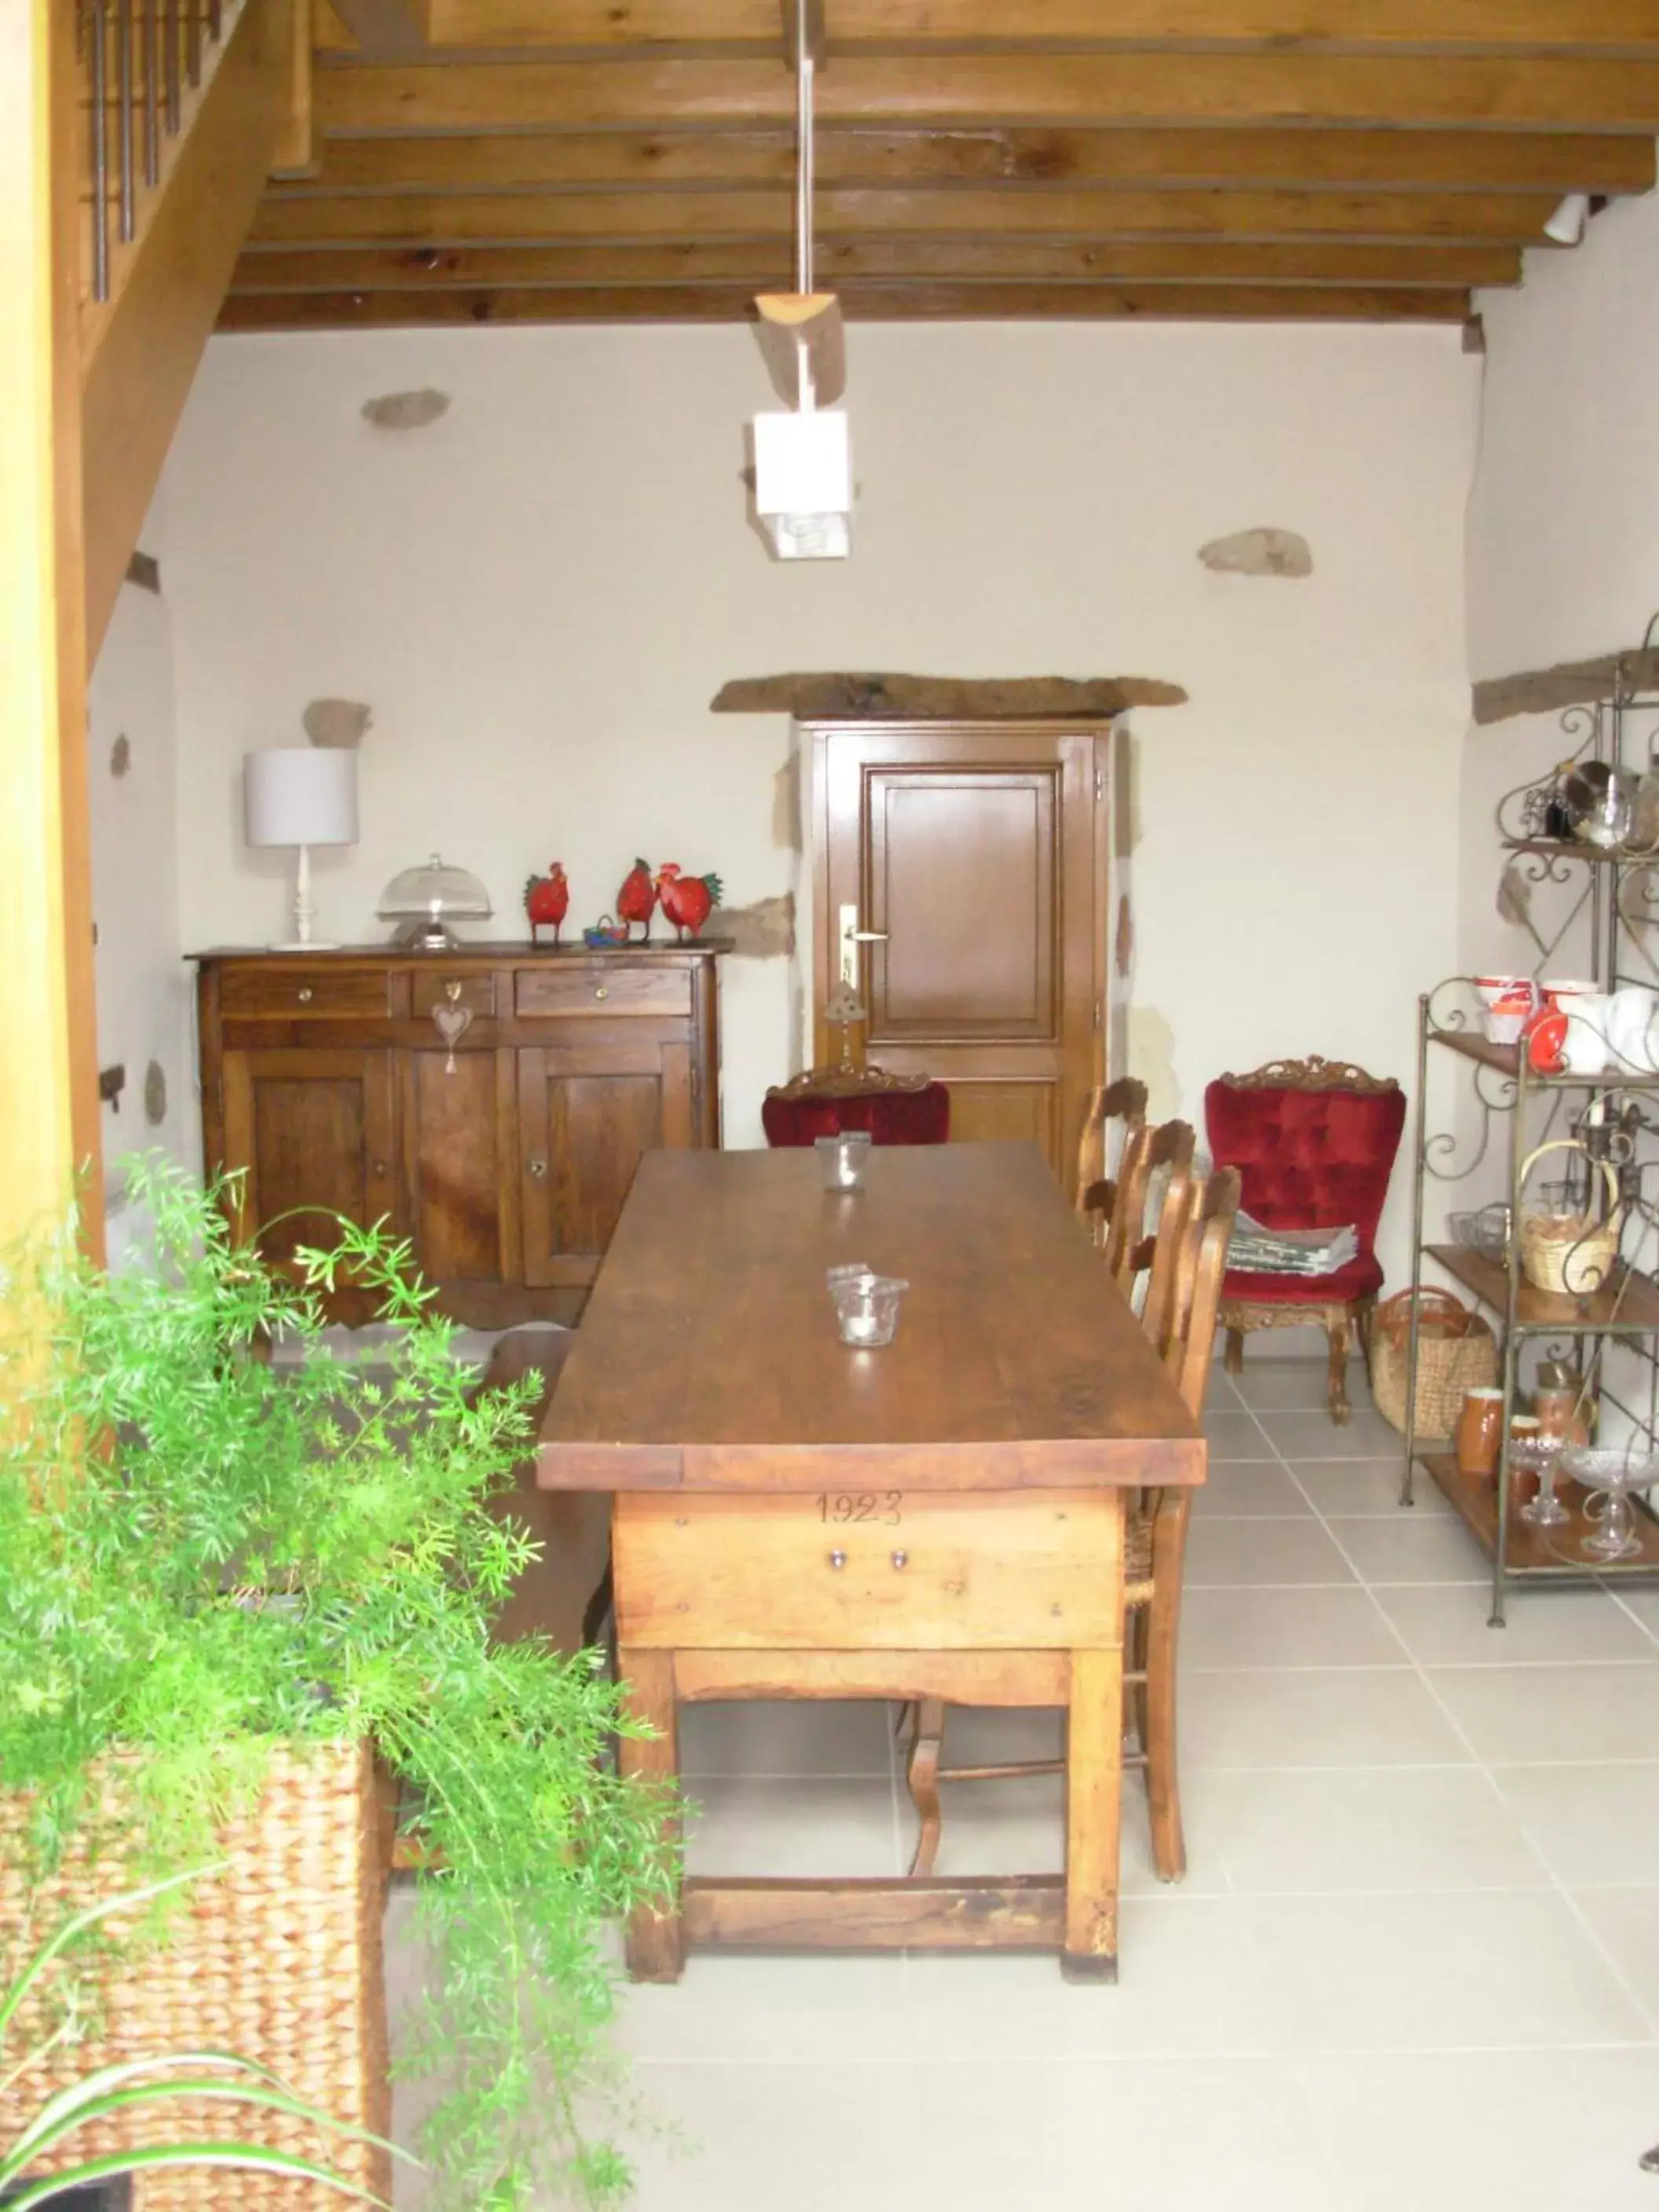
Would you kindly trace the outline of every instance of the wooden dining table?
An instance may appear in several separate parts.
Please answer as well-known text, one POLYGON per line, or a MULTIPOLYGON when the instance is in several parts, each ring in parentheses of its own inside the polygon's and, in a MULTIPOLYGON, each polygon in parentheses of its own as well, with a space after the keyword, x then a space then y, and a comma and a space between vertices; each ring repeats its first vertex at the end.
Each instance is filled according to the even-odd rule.
POLYGON ((635 1978, 676 1979, 688 1946, 1054 1948, 1069 1978, 1115 1979, 1123 1695, 1124 1498, 1137 1488, 1203 1481, 1204 1439, 1035 1146, 1018 1143, 875 1149, 858 1194, 827 1194, 814 1151, 652 1152, 643 1159, 540 1433, 537 1480, 544 1487, 611 1492, 618 1666, 634 1711, 653 1732, 621 1744, 625 1771, 674 1784, 679 1708, 701 1700, 940 1698, 953 1705, 1064 1708, 1067 1717, 1065 1873, 978 1879, 684 1879, 672 1908, 634 1915, 626 1954, 635 1978), (908 1281, 892 1344, 854 1350, 841 1343, 825 1270, 854 1261, 908 1281))

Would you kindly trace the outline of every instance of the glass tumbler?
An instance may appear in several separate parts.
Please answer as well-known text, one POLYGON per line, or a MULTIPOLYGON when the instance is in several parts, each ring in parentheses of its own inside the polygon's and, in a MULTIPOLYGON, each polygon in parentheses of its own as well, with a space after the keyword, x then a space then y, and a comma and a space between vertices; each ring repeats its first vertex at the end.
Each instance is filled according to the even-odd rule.
POLYGON ((902 1279, 880 1277, 866 1267, 849 1266, 826 1270, 826 1281, 836 1308, 842 1343, 860 1348, 875 1348, 890 1345, 896 1330, 902 1296, 909 1285, 902 1279))
POLYGON ((872 1141, 869 1132, 844 1132, 830 1136, 822 1136, 814 1140, 823 1174, 824 1191, 840 1195, 861 1191, 872 1141))

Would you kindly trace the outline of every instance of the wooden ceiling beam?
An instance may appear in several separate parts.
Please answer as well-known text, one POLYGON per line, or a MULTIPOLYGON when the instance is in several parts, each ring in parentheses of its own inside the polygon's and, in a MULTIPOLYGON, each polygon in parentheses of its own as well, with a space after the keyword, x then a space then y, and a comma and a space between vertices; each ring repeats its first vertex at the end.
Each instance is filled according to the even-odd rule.
MULTIPOLYGON (((1655 143, 1647 137, 1540 132, 1192 129, 1177 130, 1030 128, 1012 126, 935 131, 825 127, 816 135, 819 186, 1105 183, 1212 186, 1510 190, 1641 193, 1655 185, 1655 143)), ((787 185, 793 175, 793 138, 784 130, 333 140, 313 182, 295 189, 313 197, 336 193, 559 189, 660 185, 787 185)))
MULTIPOLYGON (((1272 193, 1189 191, 1177 193, 1055 189, 1048 191, 833 191, 818 194, 815 228, 820 246, 840 237, 888 234, 1106 238, 1145 235, 1286 237, 1311 236, 1537 243, 1555 202, 1552 195, 1272 193)), ((265 199, 248 244, 252 252, 272 246, 395 244, 408 247, 473 244, 510 246, 583 239, 722 240, 783 238, 792 234, 792 200, 786 191, 725 192, 713 191, 422 198, 265 199)))
MULTIPOLYGON (((431 26, 431 0, 331 0, 334 24, 343 35, 337 43, 372 60, 392 60, 418 53, 428 46, 431 26)), ((334 47, 337 41, 327 33, 330 27, 319 21, 318 46, 325 52, 334 47)))
MULTIPOLYGON (((1331 242, 1136 240, 1106 243, 912 239, 849 240, 825 247, 818 256, 819 272, 838 287, 860 278, 967 278, 1009 282, 1043 281, 1324 283, 1370 286, 1504 287, 1520 279, 1519 251, 1504 245, 1469 247, 1331 242)), ((247 254, 238 264, 231 289, 239 294, 386 289, 405 290, 674 283, 745 283, 758 292, 782 284, 789 275, 789 245, 783 241, 710 244, 694 242, 501 248, 456 247, 408 252, 376 248, 247 254)))
MULTIPOLYGON (((1567 46, 1590 51, 1650 46, 1656 38, 1650 0, 1023 0, 1016 16, 1022 36, 1053 41, 1133 40, 1380 44, 1393 46, 1567 46)), ((461 47, 594 46, 767 41, 778 39, 778 0, 430 0, 434 44, 461 47)), ((834 0, 831 51, 860 42, 1006 40, 1014 15, 1006 0, 834 0)))
MULTIPOLYGON (((1134 51, 1109 55, 1018 52, 838 58, 820 85, 819 112, 826 121, 972 125, 1288 124, 1659 131, 1659 61, 1554 57, 1547 59, 1201 52, 1134 51)), ((597 61, 447 61, 441 66, 325 66, 318 72, 319 116, 325 136, 701 125, 744 126, 790 119, 794 86, 773 61, 635 56, 597 61)))
MULTIPOLYGON (((842 295, 845 311, 854 320, 972 319, 1210 319, 1462 322, 1469 312, 1467 295, 1450 290, 1322 287, 1178 286, 1129 287, 938 283, 858 286, 842 295)), ((441 324, 744 322, 751 318, 752 302, 745 288, 690 284, 676 287, 422 291, 363 291, 288 295, 233 295, 224 304, 218 327, 228 331, 326 329, 441 324)))

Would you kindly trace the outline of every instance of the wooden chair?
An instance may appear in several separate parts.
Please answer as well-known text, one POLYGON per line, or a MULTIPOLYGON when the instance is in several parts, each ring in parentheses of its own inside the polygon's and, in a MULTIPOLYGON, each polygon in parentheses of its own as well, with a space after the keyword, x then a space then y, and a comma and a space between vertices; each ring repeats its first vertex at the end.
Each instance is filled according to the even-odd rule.
POLYGON ((1121 1121, 1122 1129, 1117 1150, 1117 1169, 1121 1177, 1145 1128, 1148 1093, 1145 1085, 1133 1078, 1121 1078, 1111 1085, 1093 1089, 1079 1146, 1073 1193, 1074 1205, 1097 1244, 1105 1243, 1117 1199, 1118 1183, 1109 1176, 1109 1128, 1114 1121, 1121 1121))
MULTIPOLYGON (((1179 1800, 1176 1733, 1176 1664, 1184 1552, 1191 1508, 1191 1488, 1184 1486, 1141 1492, 1127 1516, 1125 1577, 1126 1705, 1138 1748, 1123 1764, 1146 1771, 1153 1861, 1160 1878, 1173 1881, 1185 1875, 1186 1859, 1179 1800)), ((1194 1419, 1201 1419, 1240 1183, 1237 1170, 1224 1168, 1200 1183, 1188 1175, 1173 1176, 1162 1206, 1151 1266, 1164 1277, 1156 1308, 1150 1291, 1142 1324, 1194 1419)), ((1029 1761, 956 1768, 941 1765, 945 1710, 942 1701, 924 1698, 918 1704, 906 1775, 921 1826, 911 1875, 926 1876, 933 1869, 942 1828, 939 1784, 1064 1771, 1064 1760, 1029 1761)))
POLYGON ((1330 1276, 1314 1278, 1236 1270, 1226 1284, 1221 1317, 1229 1372, 1242 1371, 1243 1334, 1257 1329, 1313 1323, 1325 1328, 1329 1347, 1328 1399, 1332 1421, 1343 1425, 1350 1419, 1345 1372, 1356 1334, 1370 1373, 1371 1319, 1383 1278, 1374 1243, 1405 1121, 1405 1097, 1395 1079, 1377 1079, 1352 1065, 1314 1057, 1272 1062, 1248 1074, 1226 1074, 1207 1086, 1205 1101, 1207 1139, 1213 1158, 1241 1169, 1244 1205, 1250 1215, 1271 1229, 1297 1230, 1353 1224, 1359 1245, 1356 1257, 1330 1276))

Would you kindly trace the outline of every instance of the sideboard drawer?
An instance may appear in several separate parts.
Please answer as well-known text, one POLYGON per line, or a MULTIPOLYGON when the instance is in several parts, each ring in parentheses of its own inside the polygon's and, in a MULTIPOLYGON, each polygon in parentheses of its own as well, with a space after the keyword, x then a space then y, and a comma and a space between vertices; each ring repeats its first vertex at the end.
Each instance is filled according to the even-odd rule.
POLYGON ((493 1018, 496 1012, 495 977, 491 973, 457 975, 445 972, 441 966, 429 972, 416 973, 410 980, 411 1011, 416 1018, 429 1018, 436 1007, 451 1006, 467 1011, 477 1018, 493 1018))
POLYGON ((1121 1641, 1121 1500, 1116 1492, 958 1493, 878 1488, 819 1496, 625 1493, 616 1499, 613 1537, 621 1643, 646 1648, 949 1650, 1115 1647, 1121 1641))
POLYGON ((600 959, 580 967, 521 969, 514 976, 515 1011, 520 1017, 595 1015, 600 1017, 631 1014, 686 1018, 691 1009, 691 976, 685 969, 605 963, 600 959))
POLYGON ((383 969, 276 968, 252 963, 224 967, 220 978, 220 1011, 224 1018, 270 1018, 286 1020, 357 1018, 386 1020, 389 1012, 388 974, 383 969))

